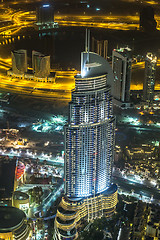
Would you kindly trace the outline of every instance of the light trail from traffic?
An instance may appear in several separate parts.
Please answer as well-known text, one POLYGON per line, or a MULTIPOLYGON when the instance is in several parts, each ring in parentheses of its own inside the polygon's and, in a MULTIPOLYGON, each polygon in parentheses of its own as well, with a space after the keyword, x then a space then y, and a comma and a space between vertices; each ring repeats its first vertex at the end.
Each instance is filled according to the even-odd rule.
MULTIPOLYGON (((55 13, 55 21, 61 26, 77 26, 102 28, 122 30, 130 30, 139 29, 139 15, 137 11, 134 15, 115 15, 111 12, 107 15, 101 15, 101 11, 99 11, 97 16, 97 12, 91 15, 87 14, 84 8, 83 16, 81 15, 78 16, 74 14, 63 14, 55 13)), ((0 35, 14 35, 20 33, 21 29, 27 27, 33 27, 33 25, 36 21, 36 12, 34 11, 23 11, 21 10, 17 11, 11 8, 9 8, 5 7, 5 3, 1 4, 4 14, 1 14, 0 19, 2 22, 5 21, 10 21, 10 24, 8 26, 0 27, 0 35)), ((155 18, 157 22, 157 29, 160 30, 160 16, 155 14, 155 18)), ((151 5, 155 5, 159 4, 155 1, 151 1, 147 0, 149 1, 143 1, 143 4, 151 5)), ((15 4, 19 2, 13 2, 15 4)))
POLYGON ((9 91, 15 93, 28 95, 45 98, 56 98, 63 99, 69 101, 71 97, 71 90, 74 89, 75 85, 74 80, 74 76, 79 72, 75 70, 71 71, 72 70, 66 71, 59 71, 52 69, 54 70, 51 70, 56 72, 56 76, 55 83, 45 82, 40 82, 31 80, 23 79, 19 79, 12 77, 6 75, 6 71, 10 69, 11 67, 11 58, 7 58, 7 59, 0 58, 0 77, 1 79, 0 84, 0 88, 6 91, 9 91), (65 81, 58 81, 62 79, 65 81))
MULTIPOLYGON (((56 74, 55 83, 44 82, 32 81, 34 80, 21 79, 13 78, 9 76, 6 76, 6 71, 10 69, 11 67, 11 58, 5 58, 7 59, 0 58, 0 78, 1 76, 0 88, 6 91, 9 91, 15 93, 28 95, 37 97, 48 98, 58 98, 62 100, 66 100, 69 101, 71 97, 71 90, 75 88, 74 76, 79 72, 75 70, 68 70, 68 71, 52 69, 52 71, 57 73, 56 74), (60 80, 63 79, 63 82, 60 80)), ((141 62, 133 63, 132 66, 132 71, 136 70, 141 69, 143 70, 145 67, 145 63, 146 62, 142 61, 141 62)), ((142 90, 143 88, 143 83, 139 83, 137 84, 133 82, 131 82, 131 90, 142 90)), ((155 90, 160 90, 160 84, 156 83, 155 88, 155 90)), ((160 60, 158 60, 157 65, 159 68, 160 64, 160 60)))
MULTIPOLYGON (((111 14, 107 16, 105 15, 91 15, 93 16, 88 15, 87 16, 85 12, 83 16, 71 15, 65 15, 55 14, 55 22, 58 22, 59 26, 64 26, 69 27, 67 26, 85 27, 102 28, 106 29, 127 30, 132 30, 139 29, 139 15, 129 15, 125 16, 117 15, 113 15, 111 14)), ((36 12, 34 11, 16 11, 12 9, 8 9, 4 8, 5 12, 0 19, 2 21, 6 20, 10 21, 10 24, 6 26, 0 27, 0 35, 4 36, 5 38, 9 36, 20 34, 21 34, 21 30, 24 28, 33 27, 35 22, 36 22, 36 12)), ((157 29, 160 30, 160 16, 155 14, 155 18, 157 22, 157 29)))
MULTIPOLYGON (((70 93, 74 86, 74 77, 76 74, 76 72, 62 71, 56 71, 56 83, 45 83, 27 80, 25 79, 21 80, 21 81, 16 78, 12 78, 5 75, 5 70, 7 71, 11 66, 11 59, 4 59, 0 58, 0 75, 1 79, 0 88, 9 91, 16 93, 25 94, 40 97, 58 98, 65 99, 70 99, 70 93), (57 80, 64 79, 63 83, 57 80), (65 81, 67 78, 67 82, 65 81)), ((83 16, 71 15, 65 15, 55 14, 55 21, 59 23, 60 26, 68 26, 104 28, 110 29, 125 30, 131 30, 139 28, 139 15, 125 16, 115 15, 111 14, 107 16, 98 15, 89 16, 85 13, 83 16)), ((14 36, 20 33, 22 28, 27 28, 33 26, 36 20, 36 15, 35 11, 16 11, 10 8, 4 8, 4 13, 0 18, 3 22, 4 19, 10 21, 10 24, 6 26, 0 27, 0 35, 4 37, 2 39, 3 43, 8 36, 14 36)), ((132 70, 143 69, 145 66, 145 61, 132 64, 132 70)), ((131 83, 131 90, 143 90, 143 84, 137 84, 131 83)), ((156 15, 155 17, 157 21, 159 27, 160 20, 160 16, 156 15)), ((160 89, 160 85, 157 84, 155 87, 156 91, 160 89)), ((160 66, 160 60, 157 65, 160 66)))
POLYGON ((20 11, 16 11, 12 9, 8 9, 4 8, 4 13, 1 17, 0 15, 0 19, 3 23, 4 19, 10 21, 10 24, 6 26, 0 27, 0 35, 4 36, 5 38, 5 35, 15 35, 19 33, 22 28, 32 26, 35 20, 35 13, 34 11, 34 16, 31 11, 29 12, 20 11), (31 20, 32 19, 34 20, 31 20))

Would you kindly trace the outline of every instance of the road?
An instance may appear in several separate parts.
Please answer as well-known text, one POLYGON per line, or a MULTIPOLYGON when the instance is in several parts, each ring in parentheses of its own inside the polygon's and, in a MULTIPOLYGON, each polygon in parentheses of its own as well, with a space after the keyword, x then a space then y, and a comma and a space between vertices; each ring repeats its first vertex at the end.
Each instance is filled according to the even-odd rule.
MULTIPOLYGON (((4 59, 0 58, 0 77, 1 79, 0 84, 0 88, 6 91, 21 94, 42 98, 56 98, 68 101, 71 99, 71 90, 74 89, 75 85, 74 76, 79 72, 75 70, 71 71, 72 70, 64 71, 59 71, 55 69, 51 70, 56 72, 56 76, 55 83, 44 82, 40 82, 36 81, 23 79, 23 81, 19 81, 17 78, 11 77, 6 75, 6 71, 10 69, 11 67, 11 60, 10 58, 4 59)), ((144 69, 144 62, 138 62, 138 63, 132 65, 132 72, 136 69, 144 69)), ((131 84, 131 90, 142 90, 143 88, 143 84, 131 84)), ((159 86, 156 82, 155 90, 160 90, 160 83, 159 86)), ((159 60, 157 65, 160 66, 160 60, 159 60)))
POLYGON ((16 78, 9 76, 6 75, 6 71, 10 69, 12 67, 11 64, 11 60, 10 58, 4 59, 0 58, 0 77, 1 79, 0 84, 0 88, 6 91, 9 91, 15 93, 28 95, 36 97, 45 98, 54 98, 63 99, 69 101, 71 98, 71 90, 75 88, 74 76, 79 72, 75 70, 61 71, 52 69, 53 73, 54 71, 56 72, 56 76, 55 83, 49 82, 40 82, 31 80, 23 79, 23 81, 20 81, 16 78), (63 81, 60 80, 63 79, 63 81))
MULTIPOLYGON (((150 199, 153 194, 153 203, 160 204, 160 191, 154 187, 149 187, 143 184, 137 183, 135 183, 130 180, 130 181, 126 179, 116 176, 117 177, 113 177, 113 182, 117 184, 119 188, 126 192, 131 193, 132 188, 133 189, 135 194, 141 195, 150 199)), ((134 197, 134 194, 133 195, 134 197)))
POLYGON ((48 157, 45 155, 36 155, 36 157, 33 153, 32 155, 27 153, 28 152, 19 153, 11 151, 10 152, 6 151, 4 151, 4 146, 2 151, 2 149, 0 149, 0 155, 7 156, 11 157, 11 158, 15 156, 20 159, 23 158, 29 158, 36 162, 37 161, 36 159, 38 158, 40 162, 44 162, 45 159, 47 165, 56 166, 62 167, 64 165, 64 161, 63 158, 59 157, 59 158, 52 157, 48 157))
POLYGON ((53 205, 56 200, 61 194, 63 190, 64 185, 63 184, 63 180, 59 182, 59 183, 54 190, 45 197, 42 202, 39 206, 35 206, 35 203, 34 205, 30 207, 28 214, 28 217, 32 218, 37 217, 47 217, 51 215, 49 211, 51 206, 53 206, 53 205))
MULTIPOLYGON (((19 94, 23 94, 31 96, 35 96, 41 98, 57 98, 69 101, 71 97, 71 89, 73 89, 75 85, 74 82, 74 76, 78 73, 75 71, 56 71, 56 78, 55 83, 51 83, 34 81, 23 79, 23 81, 20 81, 15 78, 10 77, 6 76, 6 72, 11 66, 11 59, 4 59, 0 58, 0 78, 1 76, 0 88, 4 90, 19 94), (63 84, 60 80, 63 79, 63 84)), ((103 16, 99 13, 95 13, 94 15, 87 15, 86 12, 83 16, 71 14, 67 14, 63 15, 56 13, 55 15, 55 19, 59 24, 61 26, 78 26, 101 28, 124 30, 129 30, 133 29, 138 28, 139 20, 139 15, 127 15, 129 16, 114 15, 112 14, 103 16)), ((35 11, 30 11, 14 10, 11 8, 5 8, 5 3, 2 8, 4 12, 0 18, 1 22, 9 22, 6 26, 0 27, 0 35, 2 36, 0 42, 2 44, 10 43, 9 38, 13 36, 13 38, 21 33, 21 29, 24 28, 33 27, 33 25, 36 20, 36 15, 35 11)), ((132 70, 133 72, 138 69, 144 69, 144 61, 132 65, 132 70)), ((143 84, 131 84, 131 90, 140 90, 143 88, 143 84)), ((158 27, 160 24, 160 16, 156 15, 155 17, 158 23, 158 27)), ((154 89, 158 90, 160 89, 160 85, 156 85, 154 89)), ((160 66, 160 61, 158 61, 158 66, 160 66)))
MULTIPOLYGON (((82 15, 68 14, 62 15, 58 13, 55 13, 55 22, 58 22, 59 26, 66 26, 89 27, 119 30, 133 30, 137 28, 138 30, 139 26, 139 14, 133 15, 115 15, 111 13, 108 15, 101 15, 101 14, 100 10, 99 12, 95 11, 95 14, 89 15, 84 11, 83 16, 82 15)), ((6 20, 10 21, 10 24, 6 26, 0 28, 0 35, 13 35, 20 34, 21 29, 28 27, 32 27, 34 23, 36 20, 36 12, 34 11, 17 11, 10 8, 9 9, 2 5, 3 10, 4 8, 4 13, 0 19, 2 21, 6 20)), ((160 16, 155 14, 155 18, 157 22, 157 29, 160 30, 160 16)))
MULTIPOLYGON (((113 182, 117 184, 123 190, 129 193, 131 193, 132 188, 133 189, 135 193, 140 195, 140 194, 145 197, 145 196, 149 198, 153 195, 154 201, 157 203, 159 203, 160 197, 160 191, 157 189, 153 187, 148 186, 144 184, 138 183, 136 183, 132 181, 118 176, 114 176, 113 178, 113 182)), ((35 156, 38 157, 40 161, 42 161, 46 160, 46 163, 49 165, 55 165, 61 167, 65 166, 64 165, 64 163, 62 159, 58 159, 60 160, 54 158, 48 159, 47 160, 46 157, 35 156)), ((47 204, 49 204, 50 201, 54 200, 56 194, 56 197, 59 193, 59 190, 57 193, 57 190, 55 194, 53 191, 53 194, 47 204)), ((5 151, 3 155, 16 156, 16 154, 13 154, 9 155, 9 153, 5 151)), ((36 160, 33 156, 32 159, 36 161, 36 160)), ((59 188, 60 189, 62 188, 62 184, 59 188)), ((27 155, 26 153, 26 156, 22 156, 24 157, 28 156, 27 155)), ((21 156, 17 156, 20 157, 22 157, 21 156)))

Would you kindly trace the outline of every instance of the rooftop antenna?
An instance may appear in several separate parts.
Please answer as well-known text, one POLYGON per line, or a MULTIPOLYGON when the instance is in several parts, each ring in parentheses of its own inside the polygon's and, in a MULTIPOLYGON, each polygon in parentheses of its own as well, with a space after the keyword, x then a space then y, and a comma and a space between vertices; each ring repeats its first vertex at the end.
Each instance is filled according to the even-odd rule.
POLYGON ((86 28, 85 42, 85 52, 89 51, 88 50, 88 29, 86 28))
POLYGON ((86 27, 86 34, 85 38, 86 36, 85 41, 85 51, 87 54, 87 62, 89 62, 89 58, 90 44, 90 29, 87 29, 86 27))

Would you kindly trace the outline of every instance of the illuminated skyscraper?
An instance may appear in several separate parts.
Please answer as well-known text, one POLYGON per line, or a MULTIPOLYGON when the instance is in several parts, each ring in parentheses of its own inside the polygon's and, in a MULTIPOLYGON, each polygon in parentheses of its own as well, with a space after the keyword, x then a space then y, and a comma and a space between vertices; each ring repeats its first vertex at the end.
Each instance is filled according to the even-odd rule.
POLYGON ((39 30, 49 29, 51 28, 58 27, 58 23, 56 22, 54 22, 54 11, 53 2, 52 4, 50 3, 46 3, 42 5, 37 8, 36 13, 36 25, 37 25, 39 30))
POLYGON ((54 22, 54 9, 52 5, 48 3, 46 4, 42 4, 44 5, 39 6, 39 8, 37 8, 37 23, 43 24, 50 23, 54 22))
POLYGON ((13 73, 19 75, 17 74, 21 75, 27 72, 27 50, 21 49, 19 50, 15 50, 11 52, 12 60, 12 69, 13 73))
POLYGON ((117 202, 117 186, 111 184, 112 167, 114 151, 114 142, 115 120, 112 110, 112 106, 111 85, 114 79, 110 65, 105 59, 95 53, 89 52, 89 36, 86 40, 86 51, 81 53, 81 75, 77 75, 75 78, 75 88, 72 92, 72 100, 70 103, 70 112, 68 125, 65 128, 65 194, 58 208, 55 223, 55 239, 76 239, 78 235, 77 230, 81 220, 85 217, 89 222, 89 220, 106 215, 110 215, 114 212, 117 202))
POLYGON ((48 77, 50 74, 50 56, 47 56, 43 54, 36 51, 32 51, 32 62, 33 72, 35 76, 35 77, 44 78, 48 77))
POLYGON ((151 53, 147 53, 145 61, 145 75, 143 87, 143 97, 144 101, 145 101, 149 104, 153 102, 154 96, 155 79, 156 69, 157 61, 157 57, 151 53))
POLYGON ((114 103, 120 107, 124 107, 125 108, 130 107, 130 93, 131 73, 131 60, 132 62, 131 55, 131 49, 127 48, 122 48, 118 49, 114 49, 112 53, 112 67, 114 75, 114 90, 113 95, 114 99, 114 103))

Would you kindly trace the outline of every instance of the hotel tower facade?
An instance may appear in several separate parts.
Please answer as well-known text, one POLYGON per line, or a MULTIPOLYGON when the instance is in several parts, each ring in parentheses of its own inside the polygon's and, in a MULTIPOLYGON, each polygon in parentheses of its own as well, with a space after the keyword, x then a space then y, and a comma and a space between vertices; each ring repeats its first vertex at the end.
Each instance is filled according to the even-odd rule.
POLYGON ((69 119, 68 124, 65 128, 65 169, 64 189, 65 193, 58 207, 55 222, 55 232, 54 239, 58 240, 63 239, 76 239, 78 236, 78 230, 81 226, 84 219, 89 220, 103 216, 110 216, 115 210, 117 202, 117 187, 115 184, 111 184, 112 165, 114 154, 115 130, 115 119, 113 115, 112 104, 111 85, 114 80, 112 70, 108 62, 103 58, 95 53, 89 52, 89 34, 86 34, 86 51, 81 53, 81 75, 77 75, 75 78, 75 88, 72 92, 72 99, 69 105, 69 119))
POLYGON ((150 53, 147 53, 145 60, 145 74, 143 86, 143 99, 149 106, 152 105, 154 98, 155 79, 156 75, 157 59, 157 58, 154 54, 150 53))

